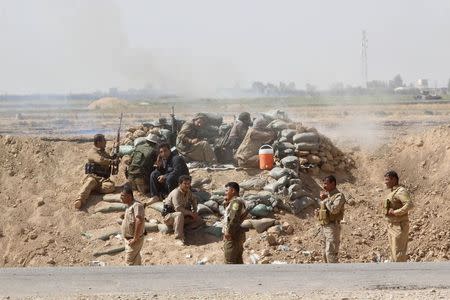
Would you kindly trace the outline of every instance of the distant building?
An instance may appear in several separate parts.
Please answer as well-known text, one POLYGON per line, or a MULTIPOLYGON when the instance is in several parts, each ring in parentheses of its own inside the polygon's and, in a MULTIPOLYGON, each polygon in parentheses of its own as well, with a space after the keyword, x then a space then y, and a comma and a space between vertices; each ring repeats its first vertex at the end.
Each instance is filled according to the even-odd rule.
POLYGON ((418 89, 428 89, 428 80, 426 79, 418 79, 416 82, 415 87, 418 89))

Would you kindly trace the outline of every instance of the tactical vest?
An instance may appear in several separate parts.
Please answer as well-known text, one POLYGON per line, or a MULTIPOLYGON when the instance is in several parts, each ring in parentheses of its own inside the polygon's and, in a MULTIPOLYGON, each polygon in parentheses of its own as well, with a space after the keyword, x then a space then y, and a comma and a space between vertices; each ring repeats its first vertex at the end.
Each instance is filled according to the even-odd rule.
POLYGON ((331 214, 322 201, 320 205, 318 220, 319 218, 319 223, 322 225, 326 225, 332 222, 335 222, 343 220, 344 214, 344 209, 340 209, 342 210, 337 214, 331 214))

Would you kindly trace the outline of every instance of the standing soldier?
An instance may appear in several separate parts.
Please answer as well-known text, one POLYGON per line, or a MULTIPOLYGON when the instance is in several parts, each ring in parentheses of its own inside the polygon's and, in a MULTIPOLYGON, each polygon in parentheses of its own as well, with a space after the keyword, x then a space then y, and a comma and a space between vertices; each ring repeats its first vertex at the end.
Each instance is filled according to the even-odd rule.
POLYGON ((226 208, 224 218, 225 223, 223 228, 224 238, 224 255, 226 264, 243 264, 243 257, 242 257, 244 249, 243 245, 245 241, 245 229, 242 228, 241 225, 247 214, 245 204, 242 200, 238 198, 240 189, 239 184, 235 182, 230 182, 225 185, 226 188, 225 203, 226 208))
POLYGON ((145 218, 144 206, 139 202, 134 199, 131 185, 128 183, 124 185, 121 197, 122 202, 128 206, 125 212, 123 221, 122 222, 122 235, 124 239, 126 258, 126 265, 141 265, 141 257, 140 252, 144 242, 145 218))
POLYGON ((75 208, 79 210, 84 206, 91 192, 94 191, 105 194, 114 192, 115 188, 114 182, 109 179, 110 175, 110 169, 111 165, 116 164, 117 160, 105 152, 106 144, 106 140, 103 134, 96 134, 94 137, 94 145, 88 152, 88 162, 85 166, 86 175, 83 181, 83 185, 80 190, 74 204, 75 208))
POLYGON ((318 212, 318 218, 321 225, 324 237, 324 248, 323 253, 325 263, 339 263, 338 255, 340 243, 340 234, 341 228, 340 221, 343 219, 344 213, 345 196, 336 188, 336 179, 332 174, 323 179, 323 186, 324 190, 320 192, 320 208, 318 212))
POLYGON ((384 202, 383 206, 388 223, 388 227, 387 231, 391 250, 392 262, 407 262, 407 257, 406 255, 407 251, 409 224, 408 212, 413 208, 413 204, 411 200, 409 192, 403 187, 399 185, 399 179, 398 174, 394 171, 390 171, 385 174, 384 178, 386 187, 391 191, 384 202))

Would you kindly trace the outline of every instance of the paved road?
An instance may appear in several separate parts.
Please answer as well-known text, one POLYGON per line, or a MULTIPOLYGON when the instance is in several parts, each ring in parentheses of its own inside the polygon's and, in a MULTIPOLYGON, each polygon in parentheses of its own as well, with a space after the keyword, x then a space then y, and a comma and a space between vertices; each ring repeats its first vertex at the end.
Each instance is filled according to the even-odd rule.
POLYGON ((131 293, 165 293, 190 294, 194 293, 204 295, 222 293, 274 293, 282 291, 302 292, 316 290, 329 291, 399 290, 414 290, 431 289, 450 290, 450 263, 404 263, 386 264, 348 264, 330 265, 326 264, 294 265, 246 265, 238 266, 216 265, 194 266, 155 266, 133 267, 81 267, 59 268, 8 268, 0 269, 0 295, 16 297, 59 297, 79 295, 117 295, 131 293))

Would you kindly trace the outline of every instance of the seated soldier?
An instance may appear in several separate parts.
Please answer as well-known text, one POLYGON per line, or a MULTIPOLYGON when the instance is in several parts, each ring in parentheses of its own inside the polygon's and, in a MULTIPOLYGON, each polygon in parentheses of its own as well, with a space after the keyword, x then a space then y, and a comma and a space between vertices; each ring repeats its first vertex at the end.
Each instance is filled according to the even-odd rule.
POLYGON ((217 161, 213 150, 209 143, 199 134, 199 129, 203 128, 206 124, 207 117, 204 113, 199 113, 194 116, 192 121, 184 123, 179 133, 178 133, 176 145, 177 149, 181 155, 190 161, 200 161, 210 163, 216 163, 217 161))
POLYGON ((183 175, 179 177, 179 187, 173 190, 164 201, 165 208, 163 212, 164 219, 164 223, 169 226, 174 226, 175 239, 179 239, 183 245, 185 242, 185 235, 184 230, 187 228, 194 229, 204 224, 203 219, 197 214, 197 201, 191 190, 191 177, 187 175, 183 175))
POLYGON ((259 167, 259 157, 258 152, 260 147, 265 144, 269 144, 276 138, 276 134, 273 130, 267 129, 267 122, 263 119, 256 119, 253 127, 248 130, 245 137, 243 141, 237 150, 235 156, 236 161, 240 167, 257 168, 259 167))
POLYGON ((181 156, 173 154, 170 150, 170 145, 167 143, 163 143, 158 146, 159 154, 156 161, 156 169, 150 174, 150 187, 151 203, 160 201, 178 186, 178 180, 181 175, 189 175, 189 170, 184 160, 181 156))
POLYGON ((239 114, 238 118, 234 123, 227 141, 226 144, 227 148, 234 150, 238 149, 238 148, 244 139, 245 136, 249 128, 252 124, 251 118, 249 113, 248 112, 244 112, 239 114))
POLYGON ((151 172, 154 170, 154 165, 156 161, 158 153, 156 147, 160 140, 157 135, 152 133, 147 136, 143 142, 135 146, 135 150, 133 152, 131 156, 129 165, 127 169, 128 179, 132 186, 133 190, 137 190, 140 194, 144 195, 149 192, 149 181, 151 172))
POLYGON ((105 194, 115 192, 115 186, 114 182, 110 180, 110 166, 119 162, 105 151, 106 145, 106 140, 103 134, 96 134, 94 137, 94 146, 87 152, 88 162, 85 166, 85 171, 87 175, 83 178, 82 185, 74 204, 75 208, 79 210, 83 207, 92 191, 94 191, 105 194))

